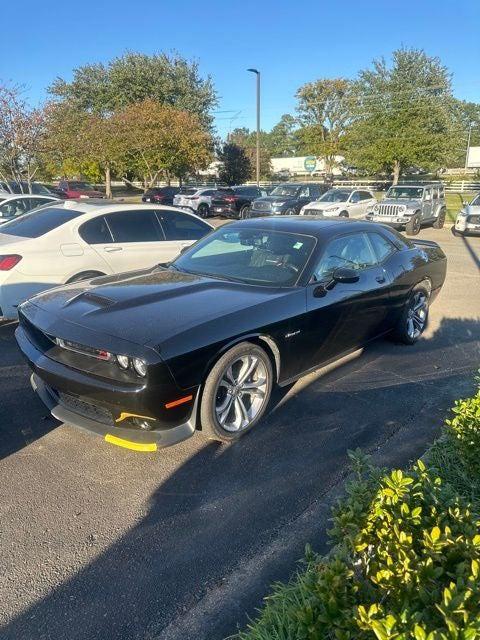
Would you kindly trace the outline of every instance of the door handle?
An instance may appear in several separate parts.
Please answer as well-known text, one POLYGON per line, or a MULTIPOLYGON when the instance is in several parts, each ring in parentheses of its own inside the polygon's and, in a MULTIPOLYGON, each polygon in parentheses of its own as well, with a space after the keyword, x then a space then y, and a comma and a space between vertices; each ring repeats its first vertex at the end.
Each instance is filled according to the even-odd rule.
POLYGON ((112 252, 121 251, 122 249, 122 247, 104 247, 104 251, 108 252, 112 252))

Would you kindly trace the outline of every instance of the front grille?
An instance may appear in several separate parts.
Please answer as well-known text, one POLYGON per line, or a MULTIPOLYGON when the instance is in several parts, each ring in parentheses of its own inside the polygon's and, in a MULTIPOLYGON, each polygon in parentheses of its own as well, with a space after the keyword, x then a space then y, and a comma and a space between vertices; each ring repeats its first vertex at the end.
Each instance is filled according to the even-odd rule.
POLYGON ((270 211, 272 207, 271 208, 271 203, 267 202, 255 202, 253 206, 255 210, 262 211, 270 211))
POLYGON ((399 214, 399 208, 403 205, 387 204, 379 204, 378 206, 378 210, 374 212, 374 213, 378 215, 393 216, 398 216, 399 214))
POLYGON ((304 215, 310 215, 323 216, 323 211, 318 209, 305 209, 304 211, 304 215))
POLYGON ((108 410, 76 397, 62 392, 55 393, 58 403, 66 409, 82 416, 109 426, 114 426, 114 422, 111 414, 108 410))
POLYGON ((480 224, 480 215, 469 215, 467 218, 467 223, 478 224, 480 224))

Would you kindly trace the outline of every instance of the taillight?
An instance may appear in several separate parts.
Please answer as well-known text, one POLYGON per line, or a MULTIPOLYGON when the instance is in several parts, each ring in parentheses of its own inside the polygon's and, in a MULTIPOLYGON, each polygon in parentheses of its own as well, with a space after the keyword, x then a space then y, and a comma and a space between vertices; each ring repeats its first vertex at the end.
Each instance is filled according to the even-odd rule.
POLYGON ((13 254, 11 255, 0 255, 0 271, 6 271, 10 270, 22 260, 22 256, 13 254))
POLYGON ((230 202, 235 202, 235 196, 225 196, 224 199, 225 201, 230 202))

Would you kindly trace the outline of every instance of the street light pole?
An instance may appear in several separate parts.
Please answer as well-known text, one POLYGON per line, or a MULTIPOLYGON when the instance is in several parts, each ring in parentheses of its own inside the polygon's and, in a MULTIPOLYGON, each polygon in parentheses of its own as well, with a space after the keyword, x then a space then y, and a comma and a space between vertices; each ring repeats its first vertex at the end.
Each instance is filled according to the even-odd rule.
POLYGON ((251 68, 246 71, 256 74, 256 118, 257 122, 256 141, 256 178, 257 186, 259 186, 260 176, 260 73, 257 69, 251 68))
POLYGON ((466 154, 465 163, 465 173, 467 172, 468 168, 469 151, 470 147, 471 137, 472 127, 472 123, 470 123, 468 137, 466 154))

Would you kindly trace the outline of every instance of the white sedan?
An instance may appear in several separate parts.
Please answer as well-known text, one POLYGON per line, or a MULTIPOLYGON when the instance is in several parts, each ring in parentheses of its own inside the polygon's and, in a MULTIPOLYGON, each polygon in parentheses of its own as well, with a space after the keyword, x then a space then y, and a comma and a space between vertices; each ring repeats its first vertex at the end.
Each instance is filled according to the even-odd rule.
POLYGON ((465 204, 457 216, 453 231, 455 235, 466 235, 471 234, 476 235, 480 235, 480 193, 468 204, 465 204))
POLYGON ((372 192, 364 189, 340 188, 332 188, 321 196, 318 200, 305 205, 300 211, 300 215, 317 215, 327 217, 344 217, 361 218, 365 216, 369 207, 376 204, 377 200, 372 192))
POLYGON ((212 230, 212 226, 193 214, 156 205, 113 204, 108 201, 56 201, 50 206, 40 208, 8 222, 0 227, 0 319, 16 319, 18 305, 33 295, 55 286, 108 274, 112 274, 142 268, 152 267, 156 264, 170 261, 178 255, 184 247, 189 246, 212 230))
POLYGON ((59 200, 54 196, 50 196, 31 194, 10 194, 6 192, 0 192, 0 225, 15 217, 26 213, 38 207, 59 200))

